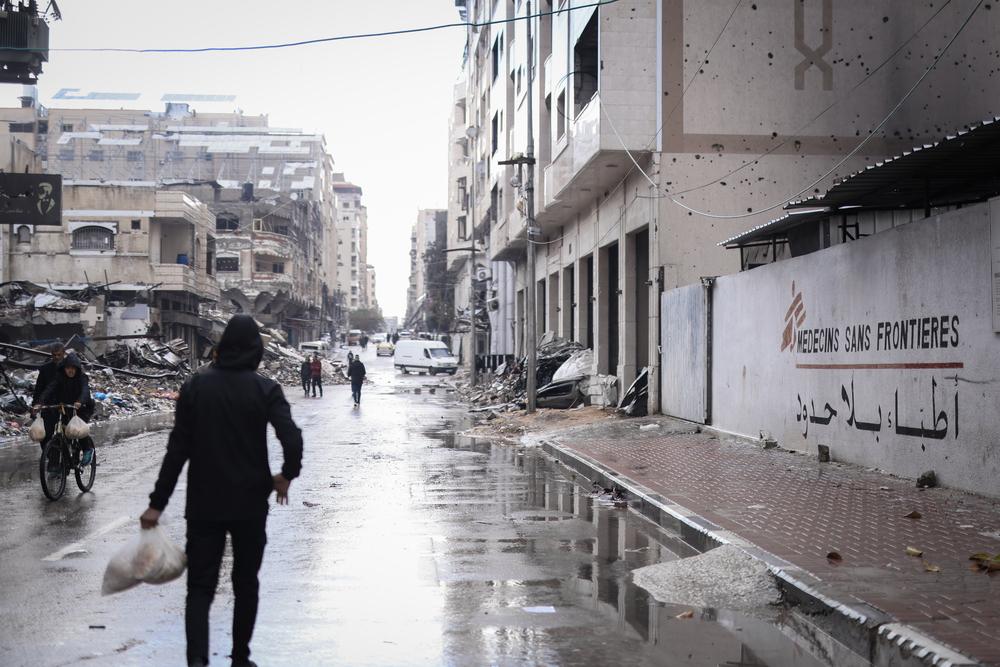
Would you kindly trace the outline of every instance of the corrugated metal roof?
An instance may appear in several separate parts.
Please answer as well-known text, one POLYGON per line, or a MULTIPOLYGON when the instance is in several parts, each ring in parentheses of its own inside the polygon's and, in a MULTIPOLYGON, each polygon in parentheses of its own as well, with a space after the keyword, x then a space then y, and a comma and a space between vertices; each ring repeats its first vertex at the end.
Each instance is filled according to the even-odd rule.
POLYGON ((918 146, 901 154, 875 163, 847 177, 830 188, 824 195, 791 202, 785 206, 786 215, 748 230, 718 244, 733 247, 782 233, 793 227, 825 217, 832 211, 847 209, 858 210, 877 210, 942 207, 984 200, 1000 194, 1000 116, 984 121, 977 126, 949 135, 937 142, 918 146), (802 209, 826 209, 819 212, 798 211, 802 209))

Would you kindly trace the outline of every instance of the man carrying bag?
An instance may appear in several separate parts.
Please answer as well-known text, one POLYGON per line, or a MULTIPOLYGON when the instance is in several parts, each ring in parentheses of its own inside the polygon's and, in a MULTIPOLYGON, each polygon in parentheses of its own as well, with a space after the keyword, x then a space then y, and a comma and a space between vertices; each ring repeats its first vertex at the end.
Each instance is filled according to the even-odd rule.
POLYGON ((211 369, 190 378, 182 387, 178 399, 174 427, 170 435, 164 460, 147 510, 139 517, 143 529, 155 526, 172 493, 185 462, 189 462, 186 510, 187 528, 188 586, 185 620, 188 665, 208 665, 209 611, 216 589, 227 533, 232 537, 234 606, 232 666, 251 667, 249 647, 258 607, 258 575, 266 542, 266 521, 271 490, 276 491, 278 504, 287 504, 289 484, 301 471, 302 434, 291 418, 290 409, 279 385, 255 373, 263 355, 263 345, 257 324, 250 316, 236 315, 229 322, 217 348, 219 357, 211 369), (283 449, 284 462, 280 474, 272 476, 267 457, 267 423, 272 424, 283 449))

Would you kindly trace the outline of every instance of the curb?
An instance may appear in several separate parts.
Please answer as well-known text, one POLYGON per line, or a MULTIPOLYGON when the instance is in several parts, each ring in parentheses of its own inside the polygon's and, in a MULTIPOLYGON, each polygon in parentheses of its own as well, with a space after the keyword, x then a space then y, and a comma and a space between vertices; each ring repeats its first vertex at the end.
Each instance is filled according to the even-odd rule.
MULTIPOLYGON (((94 438, 111 437, 127 437, 147 431, 156 431, 172 428, 174 411, 155 410, 147 412, 135 414, 121 419, 92 422, 92 434, 94 438)), ((0 439, 0 450, 26 445, 38 445, 25 434, 0 439)))
POLYGON ((912 666, 957 667, 975 666, 981 663, 945 646, 908 625, 894 622, 888 615, 859 601, 847 604, 820 592, 812 583, 821 581, 807 571, 778 557, 682 506, 592 459, 552 440, 540 439, 539 443, 543 451, 563 465, 591 481, 606 487, 617 486, 628 494, 629 506, 661 527, 680 535, 683 540, 701 552, 726 544, 736 546, 752 557, 765 563, 777 580, 779 588, 786 599, 809 614, 822 617, 821 628, 856 654, 879 667, 908 667, 912 666))

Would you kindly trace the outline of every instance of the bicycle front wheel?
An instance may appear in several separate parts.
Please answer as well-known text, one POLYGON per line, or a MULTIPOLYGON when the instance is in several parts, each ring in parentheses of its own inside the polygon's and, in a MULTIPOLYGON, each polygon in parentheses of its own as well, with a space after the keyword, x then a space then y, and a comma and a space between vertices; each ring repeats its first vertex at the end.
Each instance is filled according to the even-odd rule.
POLYGON ((55 435, 46 445, 40 458, 39 465, 40 479, 43 492, 49 500, 57 500, 64 494, 66 485, 68 460, 67 462, 61 439, 55 435), (54 464, 49 465, 51 455, 54 464))
MULTIPOLYGON (((95 448, 92 455, 90 464, 85 467, 82 463, 77 465, 74 471, 77 485, 82 492, 87 492, 91 490, 96 476, 97 459, 96 448, 95 448)), ((82 458, 82 451, 80 454, 82 458)))

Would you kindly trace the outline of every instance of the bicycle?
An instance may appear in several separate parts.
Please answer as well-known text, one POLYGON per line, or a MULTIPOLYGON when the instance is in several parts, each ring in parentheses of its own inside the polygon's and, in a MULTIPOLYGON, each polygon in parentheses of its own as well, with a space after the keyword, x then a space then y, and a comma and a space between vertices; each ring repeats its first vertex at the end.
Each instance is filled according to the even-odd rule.
POLYGON ((60 404, 48 406, 39 406, 39 411, 58 409, 60 414, 56 421, 54 433, 43 449, 39 463, 40 480, 43 492, 49 500, 58 500, 64 494, 69 470, 73 470, 78 488, 83 492, 88 492, 92 487, 96 476, 97 456, 95 449, 88 465, 81 465, 82 450, 79 439, 72 439, 65 435, 63 419, 67 407, 71 412, 77 409, 71 405, 60 404), (51 455, 58 463, 55 470, 49 470, 48 463, 51 455))

